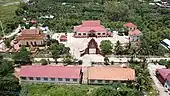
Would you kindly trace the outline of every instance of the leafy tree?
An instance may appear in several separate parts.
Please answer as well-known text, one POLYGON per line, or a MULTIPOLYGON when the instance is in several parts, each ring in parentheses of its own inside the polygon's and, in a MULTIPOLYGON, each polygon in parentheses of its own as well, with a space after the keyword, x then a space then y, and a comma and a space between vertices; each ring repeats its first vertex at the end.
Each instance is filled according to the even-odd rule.
POLYGON ((29 51, 27 51, 27 49, 23 46, 22 46, 19 52, 15 54, 13 58, 16 64, 20 64, 23 65, 27 64, 31 64, 31 56, 29 55, 31 55, 29 51))
POLYGON ((47 65, 48 63, 49 62, 45 59, 41 59, 41 61, 40 59, 41 65, 47 65))
POLYGON ((10 46, 11 40, 6 38, 4 41, 5 44, 7 48, 10 48, 11 44, 10 46))
POLYGON ((117 41, 116 44, 114 51, 115 51, 116 55, 122 55, 123 51, 123 47, 121 45, 119 41, 117 41))
POLYGON ((110 40, 102 40, 100 46, 101 52, 106 55, 107 54, 111 54, 112 53, 113 45, 110 40))
POLYGON ((127 20, 128 17, 126 16, 128 16, 130 12, 129 11, 129 7, 125 4, 121 2, 113 1, 109 1, 105 3, 104 6, 104 11, 105 11, 107 16, 111 18, 109 19, 116 21, 123 20, 127 20))
POLYGON ((70 50, 70 48, 69 47, 65 47, 65 45, 60 43, 61 44, 54 44, 50 45, 49 49, 52 54, 52 56, 57 62, 57 60, 60 56, 64 54, 68 54, 70 50))
POLYGON ((168 68, 170 67, 170 61, 165 60, 161 59, 159 62, 160 65, 164 65, 167 69, 168 68))
POLYGON ((0 56, 3 58, 0 58, 0 92, 1 90, 0 95, 3 96, 17 96, 18 92, 19 94, 20 88, 20 86, 18 81, 20 81, 14 76, 13 72, 14 74, 14 71, 13 62, 9 61, 5 59, 4 60, 2 55, 0 56), (13 94, 13 93, 17 93, 17 94, 13 94))
POLYGON ((64 55, 63 62, 68 65, 72 63, 73 61, 73 57, 69 54, 65 56, 64 55))
POLYGON ((138 91, 135 89, 133 89, 129 88, 122 84, 115 84, 111 86, 105 86, 95 89, 97 90, 92 91, 93 96, 139 96, 139 91, 138 91))

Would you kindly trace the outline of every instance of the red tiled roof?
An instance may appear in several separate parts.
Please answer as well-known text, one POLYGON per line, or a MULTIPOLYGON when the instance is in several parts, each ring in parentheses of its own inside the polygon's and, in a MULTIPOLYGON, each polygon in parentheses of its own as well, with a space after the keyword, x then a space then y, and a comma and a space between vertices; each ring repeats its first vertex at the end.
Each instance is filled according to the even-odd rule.
POLYGON ((99 67, 89 67, 88 70, 88 79, 92 79, 103 80, 135 80, 135 70, 130 68, 119 68, 104 66, 105 67, 101 66, 97 66, 99 67))
POLYGON ((60 38, 60 40, 67 40, 67 36, 65 35, 61 35, 60 38))
POLYGON ((129 34, 132 35, 140 35, 142 33, 137 29, 129 31, 129 34))
POLYGON ((21 30, 21 34, 23 35, 32 34, 40 34, 40 33, 39 29, 23 29, 25 30, 21 30))
POLYGON ((43 40, 45 38, 45 34, 41 33, 40 33, 39 29, 23 29, 25 30, 21 30, 21 36, 20 34, 17 38, 17 40, 43 40))
POLYGON ((136 25, 130 22, 125 24, 122 26, 131 28, 134 27, 138 27, 136 25))
POLYGON ((22 35, 17 37, 17 40, 43 40, 45 36, 44 34, 39 34, 41 35, 27 35, 29 36, 25 35, 22 35))
POLYGON ((107 30, 104 26, 100 25, 100 20, 86 20, 88 21, 84 21, 83 20, 82 25, 74 26, 74 31, 77 32, 90 32, 92 30, 96 32, 107 32, 107 30))
POLYGON ((168 79, 166 80, 170 80, 169 76, 167 75, 170 75, 170 69, 157 69, 157 73, 158 71, 159 73, 164 79, 164 80, 168 79), (168 77, 168 78, 167 79, 167 77, 168 77))
POLYGON ((95 27, 100 26, 100 20, 86 20, 88 21, 83 21, 82 24, 83 27, 95 27))
POLYGON ((80 78, 80 75, 81 67, 75 67, 59 66, 54 66, 46 65, 48 66, 34 65, 30 66, 32 65, 28 66, 22 66, 20 71, 19 74, 20 76, 27 77, 48 77, 63 78, 80 78))

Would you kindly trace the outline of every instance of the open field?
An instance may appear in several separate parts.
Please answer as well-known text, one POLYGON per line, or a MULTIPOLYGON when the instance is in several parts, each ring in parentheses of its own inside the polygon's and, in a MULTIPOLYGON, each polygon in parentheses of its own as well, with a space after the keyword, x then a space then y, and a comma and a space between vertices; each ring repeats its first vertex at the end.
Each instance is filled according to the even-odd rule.
POLYGON ((3 5, 10 3, 18 2, 22 2, 24 0, 0 0, 0 6, 3 5))

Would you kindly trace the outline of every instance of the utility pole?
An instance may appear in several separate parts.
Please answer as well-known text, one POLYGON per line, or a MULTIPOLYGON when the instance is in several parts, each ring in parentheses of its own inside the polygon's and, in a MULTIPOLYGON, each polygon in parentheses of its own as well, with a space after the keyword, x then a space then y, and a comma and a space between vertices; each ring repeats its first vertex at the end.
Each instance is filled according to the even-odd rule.
POLYGON ((5 35, 4 30, 2 24, 2 22, 0 20, 0 24, 3 34, 4 37, 5 35))

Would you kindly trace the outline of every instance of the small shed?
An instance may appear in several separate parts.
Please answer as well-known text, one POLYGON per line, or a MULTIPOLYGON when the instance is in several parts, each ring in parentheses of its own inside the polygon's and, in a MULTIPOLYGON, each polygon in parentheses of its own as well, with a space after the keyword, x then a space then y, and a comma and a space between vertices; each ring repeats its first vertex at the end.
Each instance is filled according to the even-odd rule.
POLYGON ((60 42, 62 42, 65 41, 63 42, 67 41, 67 36, 65 35, 61 35, 60 38, 60 42))

